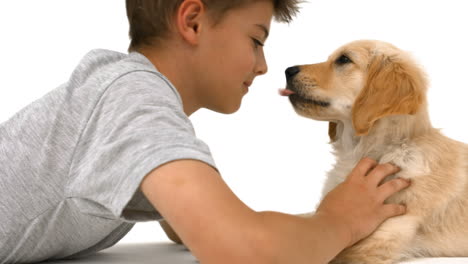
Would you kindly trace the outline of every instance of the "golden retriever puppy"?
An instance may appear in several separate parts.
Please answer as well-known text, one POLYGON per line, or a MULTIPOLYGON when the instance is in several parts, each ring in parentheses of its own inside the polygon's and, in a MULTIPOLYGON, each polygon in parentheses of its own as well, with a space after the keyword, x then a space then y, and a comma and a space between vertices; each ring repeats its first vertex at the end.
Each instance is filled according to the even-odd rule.
POLYGON ((387 219, 372 235, 340 253, 331 263, 338 264, 389 264, 416 257, 457 256, 468 256, 468 145, 448 138, 431 126, 428 114, 426 95, 427 85, 425 74, 408 54, 388 43, 368 40, 360 40, 345 45, 337 50, 323 63, 291 67, 286 70, 287 88, 279 91, 282 95, 288 96, 296 112, 300 115, 317 120, 329 121, 329 134, 336 158, 336 163, 330 172, 323 192, 323 196, 345 179, 361 158, 370 157, 382 163, 390 162, 400 167, 402 171, 390 177, 410 178, 413 184, 407 189, 391 197, 387 202, 407 204, 407 215, 387 219))

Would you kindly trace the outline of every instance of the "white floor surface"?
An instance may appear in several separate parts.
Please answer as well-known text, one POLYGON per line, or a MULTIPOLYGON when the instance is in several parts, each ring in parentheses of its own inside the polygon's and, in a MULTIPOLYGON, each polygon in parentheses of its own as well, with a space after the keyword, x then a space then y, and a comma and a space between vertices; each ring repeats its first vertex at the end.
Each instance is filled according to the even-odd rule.
MULTIPOLYGON (((183 246, 172 243, 167 239, 157 223, 152 222, 150 223, 141 223, 136 225, 127 236, 116 245, 93 255, 79 260, 45 262, 45 264, 99 264, 103 263, 126 264, 130 263, 139 264, 191 264, 198 263, 197 259, 183 246), (154 233, 153 237, 148 234, 154 233)), ((468 264, 468 258, 429 258, 425 259, 418 259, 400 263, 403 264, 468 264)))

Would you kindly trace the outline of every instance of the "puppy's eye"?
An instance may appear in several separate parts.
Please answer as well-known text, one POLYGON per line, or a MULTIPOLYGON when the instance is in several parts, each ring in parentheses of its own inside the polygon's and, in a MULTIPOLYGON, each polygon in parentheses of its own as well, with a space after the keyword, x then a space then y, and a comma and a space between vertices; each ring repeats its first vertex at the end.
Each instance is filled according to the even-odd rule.
POLYGON ((349 64, 347 63, 352 63, 351 59, 347 56, 345 55, 341 55, 335 62, 336 64, 340 65, 349 64))

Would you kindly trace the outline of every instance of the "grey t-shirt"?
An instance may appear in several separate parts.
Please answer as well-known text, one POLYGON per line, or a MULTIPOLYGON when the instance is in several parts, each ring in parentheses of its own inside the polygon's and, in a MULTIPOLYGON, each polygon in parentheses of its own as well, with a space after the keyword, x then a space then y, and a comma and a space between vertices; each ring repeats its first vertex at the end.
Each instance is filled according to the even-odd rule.
POLYGON ((48 259, 73 258, 89 254, 111 246, 121 239, 137 221, 157 220, 162 218, 138 189, 143 177, 157 167, 170 161, 181 159, 196 159, 215 167, 208 146, 196 137, 192 124, 184 113, 180 96, 172 84, 142 54, 135 52, 126 54, 105 50, 93 50, 85 56, 74 71, 69 81, 29 105, 0 125, 0 263, 37 262, 48 259))

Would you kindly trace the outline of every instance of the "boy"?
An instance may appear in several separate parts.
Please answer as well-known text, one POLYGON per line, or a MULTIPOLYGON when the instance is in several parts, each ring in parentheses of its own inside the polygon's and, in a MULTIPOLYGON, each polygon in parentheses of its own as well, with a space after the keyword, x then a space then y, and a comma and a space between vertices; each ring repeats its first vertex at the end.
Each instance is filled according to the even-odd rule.
POLYGON ((313 216, 296 216, 273 212, 255 212, 240 201, 227 187, 216 168, 207 146, 196 137, 188 117, 202 107, 223 113, 233 113, 239 108, 241 100, 256 76, 266 73, 267 69, 262 47, 267 37, 273 15, 280 21, 289 21, 297 9, 297 0, 233 0, 126 0, 132 41, 127 55, 105 50, 93 50, 85 56, 73 73, 69 81, 19 112, 0 127, 0 263, 23 262, 36 262, 48 259, 75 258, 96 252, 117 243, 131 228, 134 222, 165 219, 164 227, 175 241, 179 237, 202 263, 327 263, 341 250, 367 236, 388 217, 404 214, 404 206, 384 204, 385 199, 409 185, 399 178, 378 186, 383 178, 399 170, 390 164, 378 165, 368 158, 361 161, 347 179, 326 197, 313 216))

